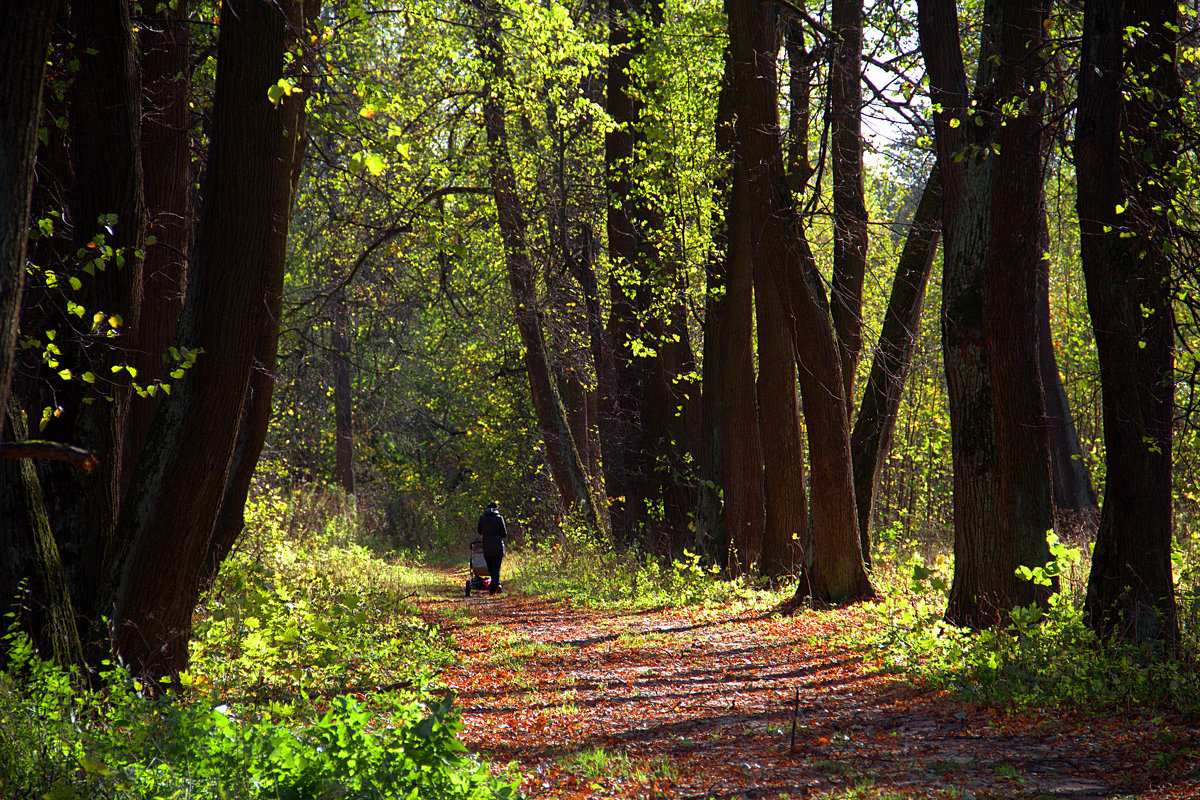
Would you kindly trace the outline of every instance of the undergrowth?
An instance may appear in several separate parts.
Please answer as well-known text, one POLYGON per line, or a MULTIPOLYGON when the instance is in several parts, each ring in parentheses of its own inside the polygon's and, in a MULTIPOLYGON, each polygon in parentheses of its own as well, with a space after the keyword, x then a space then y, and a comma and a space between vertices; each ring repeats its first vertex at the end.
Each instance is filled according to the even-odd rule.
POLYGON ((89 683, 41 658, 23 635, 12 631, 6 640, 10 663, 0 675, 0 797, 75 798, 379 798, 515 798, 513 780, 495 778, 458 740, 461 723, 451 696, 435 691, 437 671, 453 657, 448 640, 435 628, 421 621, 406 599, 422 583, 421 573, 360 543, 353 507, 333 498, 326 512, 297 520, 301 498, 275 495, 258 499, 248 510, 249 530, 197 610, 190 672, 177 677, 175 691, 152 691, 115 664, 89 683))
POLYGON ((511 560, 513 577, 519 580, 522 590, 548 597, 594 607, 625 607, 629 608, 760 605, 774 600, 774 594, 759 589, 746 579, 724 580, 718 567, 706 565, 701 556, 686 550, 680 558, 666 560, 631 548, 623 550, 581 525, 566 524, 560 537, 540 542, 528 543, 511 560))
POLYGON ((1079 548, 1066 545, 1048 534, 1052 560, 1042 568, 1021 570, 1021 577, 1049 586, 1052 578, 1058 578, 1060 590, 1051 596, 1046 608, 1034 606, 1013 609, 1005 625, 975 632, 944 622, 950 563, 944 561, 928 567, 915 555, 896 574, 905 576, 905 585, 893 586, 873 609, 872 630, 854 633, 855 645, 869 651, 889 667, 931 683, 956 690, 966 698, 1025 707, 1067 707, 1098 712, 1136 708, 1176 710, 1190 717, 1200 717, 1200 698, 1193 692, 1200 672, 1195 658, 1196 648, 1197 586, 1195 569, 1180 555, 1177 597, 1183 642, 1178 656, 1171 656, 1154 647, 1112 640, 1102 642, 1086 623, 1083 610, 1085 553, 1079 548))

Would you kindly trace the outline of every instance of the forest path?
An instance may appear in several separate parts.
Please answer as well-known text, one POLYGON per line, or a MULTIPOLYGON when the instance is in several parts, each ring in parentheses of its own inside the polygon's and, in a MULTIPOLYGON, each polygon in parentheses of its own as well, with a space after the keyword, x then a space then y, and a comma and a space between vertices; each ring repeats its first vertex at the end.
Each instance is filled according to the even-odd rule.
POLYGON ((445 573, 442 585, 419 602, 441 627, 453 634, 462 660, 442 677, 459 695, 467 747, 500 765, 513 761, 525 777, 521 790, 530 798, 861 798, 867 800, 902 798, 1186 798, 1199 797, 1195 736, 1182 748, 1176 727, 1170 742, 1161 742, 1161 720, 1134 715, 1105 724, 1040 710, 1006 711, 965 703, 944 692, 915 688, 864 665, 859 655, 823 645, 830 627, 855 626, 861 609, 789 618, 735 616, 726 611, 664 610, 649 612, 598 611, 564 606, 514 591, 463 597, 461 578, 445 573), (1185 787, 1170 779, 1185 772, 1194 776, 1185 787))

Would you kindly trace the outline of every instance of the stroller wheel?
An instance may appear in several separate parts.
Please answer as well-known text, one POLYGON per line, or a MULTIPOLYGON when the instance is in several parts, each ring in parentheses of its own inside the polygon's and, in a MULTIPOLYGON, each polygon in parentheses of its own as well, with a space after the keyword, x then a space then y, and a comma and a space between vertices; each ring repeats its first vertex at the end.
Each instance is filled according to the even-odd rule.
POLYGON ((465 591, 464 596, 469 598, 471 594, 471 581, 467 580, 465 587, 465 591))

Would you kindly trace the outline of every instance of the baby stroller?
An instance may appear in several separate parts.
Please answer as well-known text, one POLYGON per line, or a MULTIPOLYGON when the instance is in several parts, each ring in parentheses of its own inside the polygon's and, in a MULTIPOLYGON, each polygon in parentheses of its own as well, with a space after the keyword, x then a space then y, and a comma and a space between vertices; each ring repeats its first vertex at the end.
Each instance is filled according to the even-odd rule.
POLYGON ((490 588, 490 573, 486 559, 482 551, 482 540, 476 540, 470 543, 471 553, 469 563, 469 576, 465 585, 465 596, 469 598, 473 590, 481 590, 490 588))

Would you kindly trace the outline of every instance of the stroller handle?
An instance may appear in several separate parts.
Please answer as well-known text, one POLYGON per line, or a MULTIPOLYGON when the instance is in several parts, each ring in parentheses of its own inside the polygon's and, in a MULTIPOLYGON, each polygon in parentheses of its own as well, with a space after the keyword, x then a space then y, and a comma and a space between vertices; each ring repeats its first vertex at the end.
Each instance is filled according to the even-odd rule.
POLYGON ((472 552, 482 549, 482 539, 476 539, 470 543, 469 547, 472 552))

